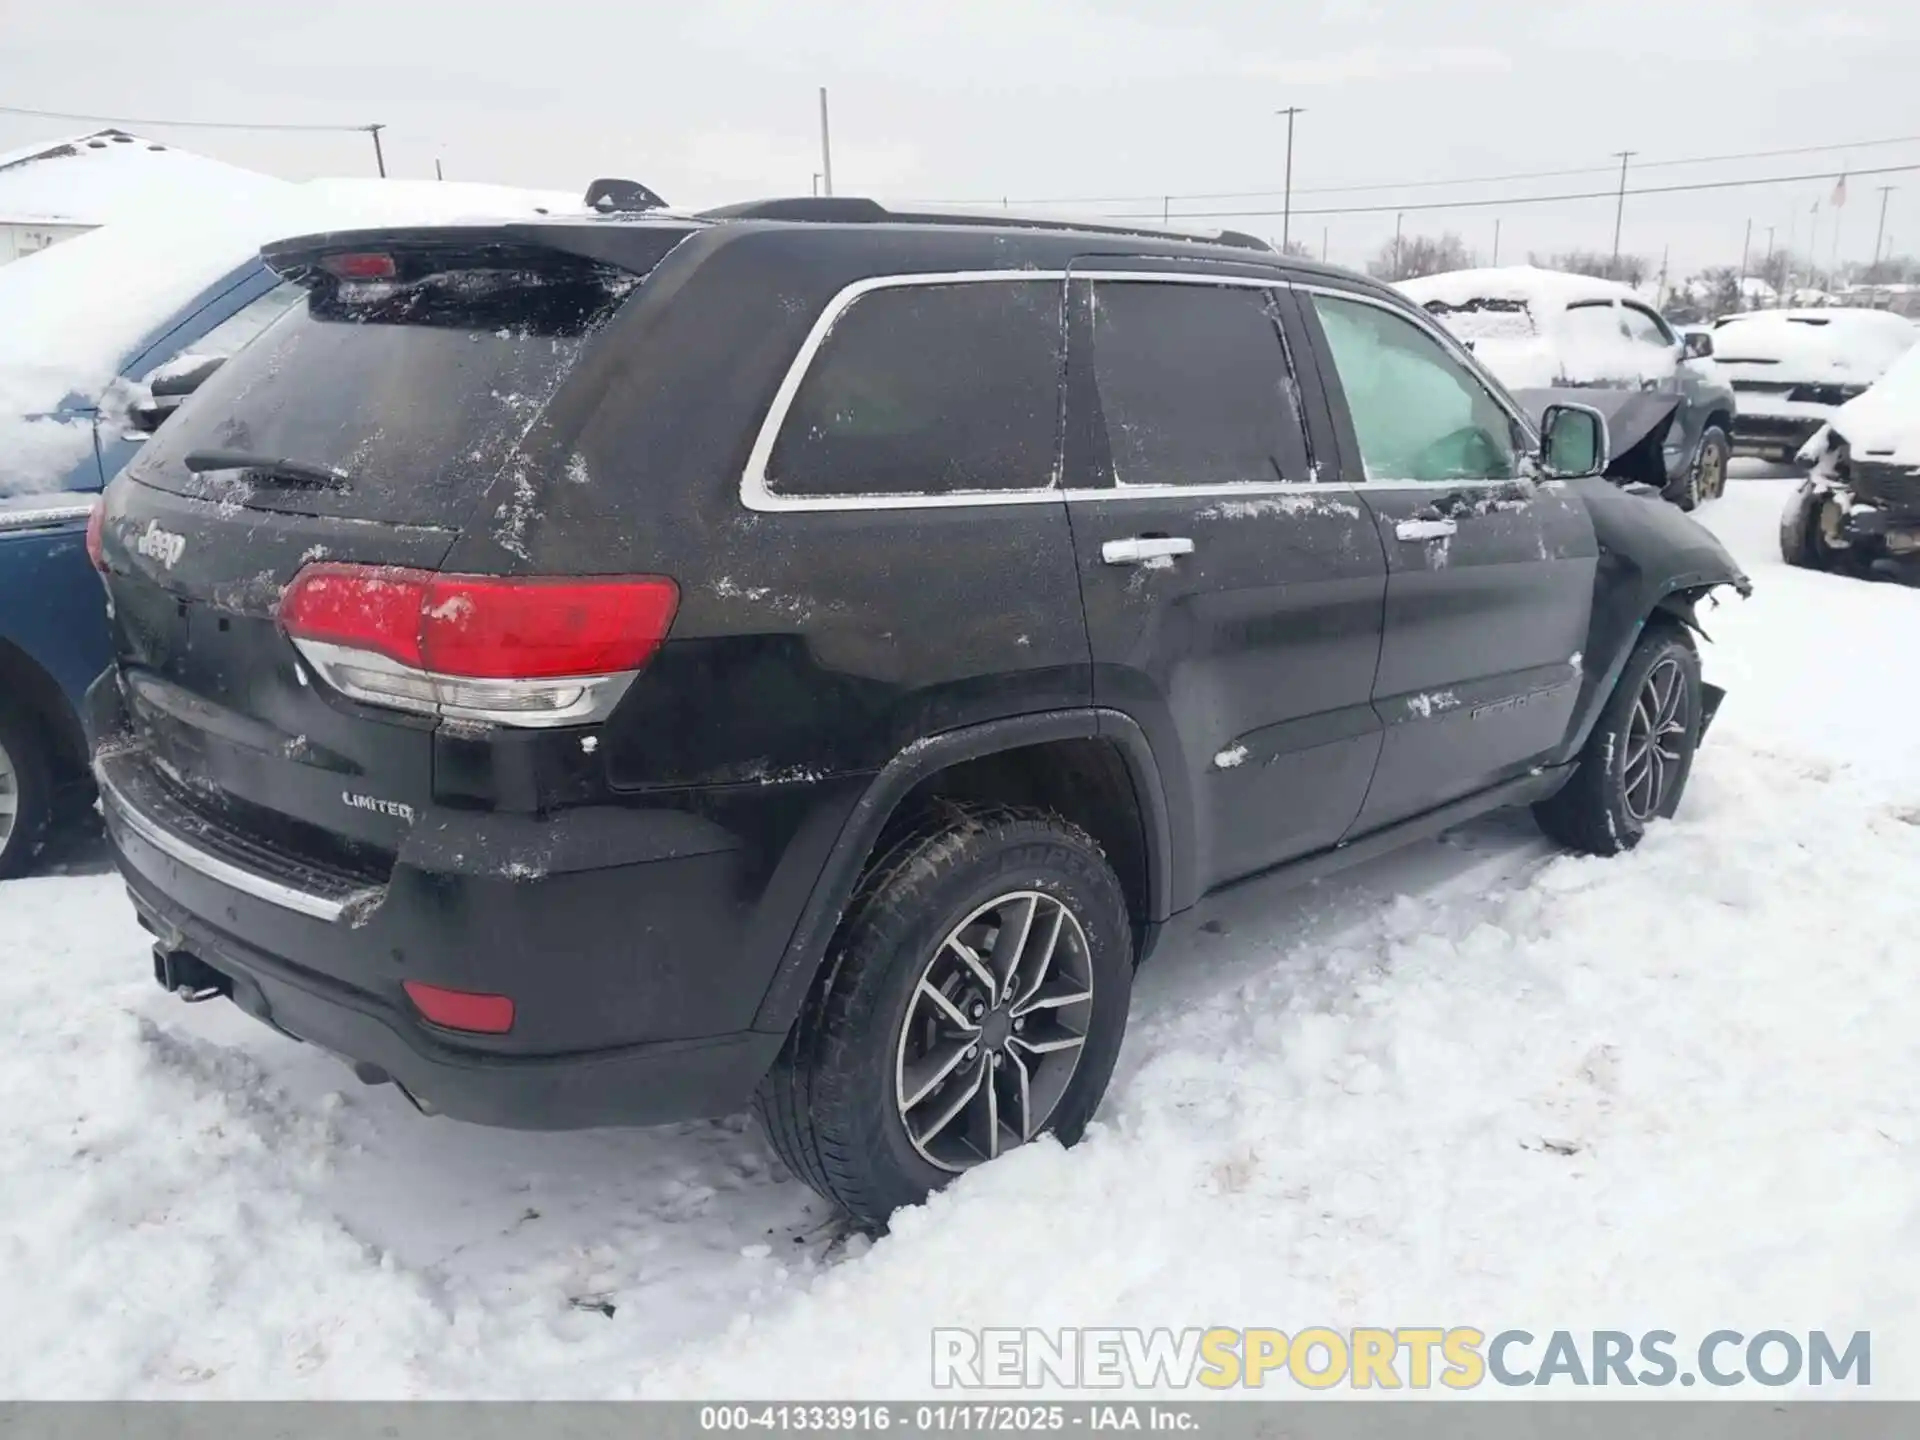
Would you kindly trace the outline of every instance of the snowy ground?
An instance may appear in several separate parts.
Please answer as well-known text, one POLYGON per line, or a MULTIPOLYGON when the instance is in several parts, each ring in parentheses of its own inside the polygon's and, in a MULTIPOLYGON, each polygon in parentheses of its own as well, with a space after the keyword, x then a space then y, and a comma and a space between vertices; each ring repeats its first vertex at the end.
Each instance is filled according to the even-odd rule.
POLYGON ((964 1180, 875 1243, 842 1237, 812 1195, 780 1172, 744 1119, 637 1133, 518 1136, 429 1119, 222 1005, 183 1007, 151 986, 144 942, 112 876, 83 872, 11 884, 0 893, 0 1321, 0 1395, 25 1396, 908 1394, 925 1390, 932 1325, 1474 1325, 1484 1329, 1872 1329, 1875 1394, 1920 1395, 1920 975, 1920 753, 1913 658, 1920 592, 1786 571, 1772 557, 1782 481, 1744 480, 1704 513, 1755 574, 1756 597, 1709 613, 1708 675, 1731 690, 1680 817, 1616 862, 1556 857, 1522 817, 1487 822, 1302 893, 1240 892, 1197 915, 1140 978, 1128 1046, 1095 1133, 1073 1154, 1039 1145, 964 1180))

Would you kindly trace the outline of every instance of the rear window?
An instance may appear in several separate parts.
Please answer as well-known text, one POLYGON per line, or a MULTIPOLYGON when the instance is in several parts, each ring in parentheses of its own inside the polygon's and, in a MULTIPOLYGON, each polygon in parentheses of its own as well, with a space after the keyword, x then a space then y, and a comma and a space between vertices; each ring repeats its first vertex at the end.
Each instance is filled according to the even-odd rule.
POLYGON ((1525 302, 1517 299, 1486 297, 1455 305, 1440 301, 1428 301, 1424 308, 1457 337, 1465 341, 1530 339, 1538 332, 1530 310, 1525 302))
POLYGON ((633 277, 592 267, 498 268, 441 271, 412 282, 326 285, 303 298, 208 380, 185 408, 154 436, 133 474, 145 484, 261 508, 344 515, 392 522, 458 524, 564 381, 588 337, 608 318, 635 281, 633 277), (339 490, 271 483, 245 470, 188 472, 183 461, 194 450, 235 451, 343 471, 348 485, 339 490))
POLYGON ((860 295, 836 320, 805 373, 768 459, 769 490, 783 496, 928 495, 1044 489, 1053 483, 1058 435, 1063 288, 1055 281, 997 281, 891 286, 860 295))

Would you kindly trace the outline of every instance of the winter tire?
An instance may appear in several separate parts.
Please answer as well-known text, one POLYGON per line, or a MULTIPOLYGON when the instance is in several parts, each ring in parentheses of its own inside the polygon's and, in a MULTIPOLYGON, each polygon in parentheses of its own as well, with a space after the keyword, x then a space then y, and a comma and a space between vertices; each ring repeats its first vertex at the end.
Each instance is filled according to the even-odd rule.
POLYGON ((1833 546, 1825 532, 1824 519, 1830 497, 1828 492, 1804 482, 1790 498, 1782 513, 1779 534, 1782 558, 1790 566, 1846 574, 1858 572, 1859 564, 1850 547, 1833 546))
POLYGON ((1044 811, 953 805, 902 835, 869 866, 802 1014, 754 1103, 770 1141, 788 1168, 859 1221, 875 1226, 972 1167, 1043 1133, 1070 1145, 1079 1139, 1107 1087, 1125 1028, 1133 964, 1132 934, 1122 890, 1098 845, 1078 827, 1044 811))
POLYGON ((0 881, 23 874, 44 842, 53 812, 53 786, 45 741, 36 719, 12 705, 0 700, 0 881))
POLYGON ((1702 709, 1699 659, 1689 634, 1673 625, 1660 624, 1643 631, 1583 751, 1574 775, 1556 795, 1532 807, 1540 827, 1552 839, 1569 848, 1597 855, 1613 855, 1634 847, 1653 821, 1673 816, 1684 791, 1699 738, 1702 709))
POLYGON ((1696 447, 1678 503, 1682 510, 1689 511, 1724 494, 1731 451, 1731 446, 1725 431, 1717 426, 1709 426, 1704 431, 1696 447))

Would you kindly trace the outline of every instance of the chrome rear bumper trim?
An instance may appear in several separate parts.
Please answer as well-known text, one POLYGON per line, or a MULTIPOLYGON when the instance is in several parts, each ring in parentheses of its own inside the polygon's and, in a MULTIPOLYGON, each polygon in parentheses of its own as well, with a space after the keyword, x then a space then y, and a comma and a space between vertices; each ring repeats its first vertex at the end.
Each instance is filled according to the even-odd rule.
POLYGON ((101 795, 111 815, 140 839, 190 869, 252 897, 329 923, 339 920, 352 903, 352 898, 338 899, 295 888, 253 872, 201 849, 167 830, 136 809, 112 781, 103 765, 95 767, 101 795))

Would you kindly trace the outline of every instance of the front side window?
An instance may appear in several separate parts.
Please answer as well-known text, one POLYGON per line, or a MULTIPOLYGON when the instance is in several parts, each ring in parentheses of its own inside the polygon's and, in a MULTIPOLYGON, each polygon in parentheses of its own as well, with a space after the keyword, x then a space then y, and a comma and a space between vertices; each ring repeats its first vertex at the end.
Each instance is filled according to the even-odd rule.
POLYGON ((1678 342, 1663 321, 1650 312, 1631 305, 1622 305, 1621 310, 1622 320, 1629 338, 1639 344, 1666 349, 1672 348, 1678 342))
POLYGON ((935 495, 1044 489, 1054 484, 1062 359, 1062 286, 1057 281, 992 281, 882 287, 858 297, 840 314, 813 358, 778 434, 765 471, 769 490, 786 496, 935 495))
POLYGON ((1101 280, 1092 285, 1091 321, 1094 377, 1108 440, 1114 479, 1121 486, 1166 485, 1201 486, 1312 479, 1297 394, 1277 318, 1265 287, 1101 280))
POLYGON ((1409 480, 1440 483, 1479 479, 1512 479, 1521 472, 1514 422, 1482 382, 1430 335, 1414 323, 1381 307, 1320 294, 1313 297, 1346 399, 1368 480, 1409 480))

